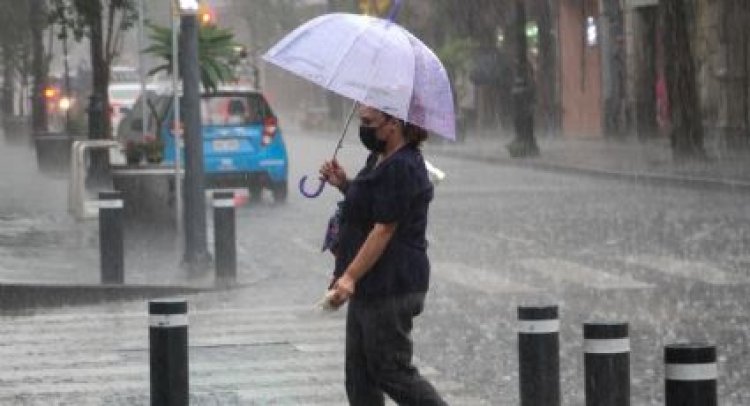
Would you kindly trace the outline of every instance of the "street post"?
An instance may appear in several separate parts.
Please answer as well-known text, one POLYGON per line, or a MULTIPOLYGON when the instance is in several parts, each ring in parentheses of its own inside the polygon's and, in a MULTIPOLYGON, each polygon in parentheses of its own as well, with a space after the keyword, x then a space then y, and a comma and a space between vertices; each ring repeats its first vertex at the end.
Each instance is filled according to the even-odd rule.
POLYGON ((183 82, 182 113, 184 124, 185 156, 184 205, 184 218, 185 244, 183 262, 192 277, 208 270, 211 262, 207 247, 206 213, 202 129, 200 105, 200 86, 201 82, 198 53, 198 23, 197 19, 198 5, 195 0, 180 0, 181 69, 183 82))

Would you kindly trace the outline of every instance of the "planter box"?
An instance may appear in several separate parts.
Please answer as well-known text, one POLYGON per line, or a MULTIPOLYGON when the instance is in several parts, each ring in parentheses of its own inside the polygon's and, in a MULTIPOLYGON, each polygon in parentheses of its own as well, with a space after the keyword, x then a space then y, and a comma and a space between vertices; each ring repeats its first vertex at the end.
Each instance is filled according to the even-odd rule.
POLYGON ((67 176, 70 169, 71 149, 72 142, 77 139, 66 133, 38 133, 34 135, 34 143, 36 151, 37 164, 40 171, 46 174, 64 177, 67 176))

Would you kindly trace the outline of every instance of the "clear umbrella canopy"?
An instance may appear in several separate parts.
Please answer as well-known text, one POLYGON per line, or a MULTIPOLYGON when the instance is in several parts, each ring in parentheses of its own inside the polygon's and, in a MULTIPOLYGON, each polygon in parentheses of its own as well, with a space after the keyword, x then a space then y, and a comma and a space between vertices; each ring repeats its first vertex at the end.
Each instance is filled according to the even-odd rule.
POLYGON ((318 17, 297 28, 269 50, 264 56, 265 60, 334 92, 412 123, 449 139, 455 139, 455 117, 453 97, 447 73, 437 56, 421 41, 402 27, 390 21, 363 15, 335 13, 318 17))

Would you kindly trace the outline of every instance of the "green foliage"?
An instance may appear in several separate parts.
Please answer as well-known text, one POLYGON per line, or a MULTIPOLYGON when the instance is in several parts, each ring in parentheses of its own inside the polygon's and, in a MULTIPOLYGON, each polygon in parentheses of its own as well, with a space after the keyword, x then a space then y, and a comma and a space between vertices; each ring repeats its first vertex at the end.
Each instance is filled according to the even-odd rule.
MULTIPOLYGON (((220 83, 229 81, 234 79, 234 73, 232 67, 237 61, 237 48, 239 44, 234 41, 234 35, 231 30, 220 28, 215 25, 205 25, 199 27, 198 38, 198 54, 202 86, 209 92, 214 92, 220 83)), ((149 24, 151 45, 142 51, 164 59, 164 63, 152 69, 148 75, 152 75, 160 71, 172 72, 172 33, 170 28, 149 24)))
POLYGON ((142 141, 128 141, 125 149, 125 153, 128 163, 133 164, 139 163, 143 157, 150 163, 158 163, 162 161, 164 144, 162 140, 157 137, 151 136, 142 141))
MULTIPOLYGON (((101 16, 103 12, 107 15, 108 20, 112 25, 111 31, 126 31, 134 25, 138 17, 137 5, 136 0, 113 0, 105 1, 107 8, 103 6, 102 0, 50 0, 48 20, 52 24, 56 24, 71 31, 76 41, 80 41, 84 36, 88 36, 92 20, 101 16)), ((67 30, 62 30, 57 34, 61 38, 67 35, 67 30)))
POLYGON ((446 69, 448 73, 457 100, 465 96, 469 90, 467 89, 466 80, 460 80, 468 77, 473 66, 473 56, 478 47, 477 42, 470 38, 449 38, 444 44, 436 53, 446 69))
POLYGON ((2 42, 3 60, 3 64, 10 64, 22 79, 28 76, 31 62, 29 20, 29 2, 25 1, 19 2, 15 0, 0 0, 0 6, 4 10, 0 15, 0 42, 2 42))
POLYGON ((470 62, 475 51, 478 45, 472 38, 449 38, 441 48, 436 53, 448 72, 452 75, 459 75, 467 72, 470 67, 470 62))

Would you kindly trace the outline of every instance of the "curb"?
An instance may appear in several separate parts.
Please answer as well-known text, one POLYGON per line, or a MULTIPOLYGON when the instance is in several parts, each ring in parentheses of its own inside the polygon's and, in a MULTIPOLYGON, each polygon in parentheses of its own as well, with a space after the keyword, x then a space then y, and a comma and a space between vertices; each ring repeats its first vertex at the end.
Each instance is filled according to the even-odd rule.
POLYGON ((0 283, 0 311, 16 310, 33 308, 56 307, 70 305, 94 304, 111 301, 153 298, 176 295, 194 294, 215 291, 231 290, 244 287, 244 283, 230 286, 150 285, 118 285, 114 284, 90 285, 81 284, 75 285, 51 284, 18 284, 12 283, 4 284, 0 283))
POLYGON ((616 179, 644 185, 659 186, 672 186, 704 190, 708 189, 732 192, 750 193, 750 182, 727 179, 718 179, 640 172, 626 172, 579 166, 572 166, 539 161, 535 158, 526 158, 516 159, 500 157, 489 157, 467 152, 443 150, 429 150, 432 154, 461 159, 469 159, 481 162, 533 169, 548 172, 578 174, 601 178, 616 179))

